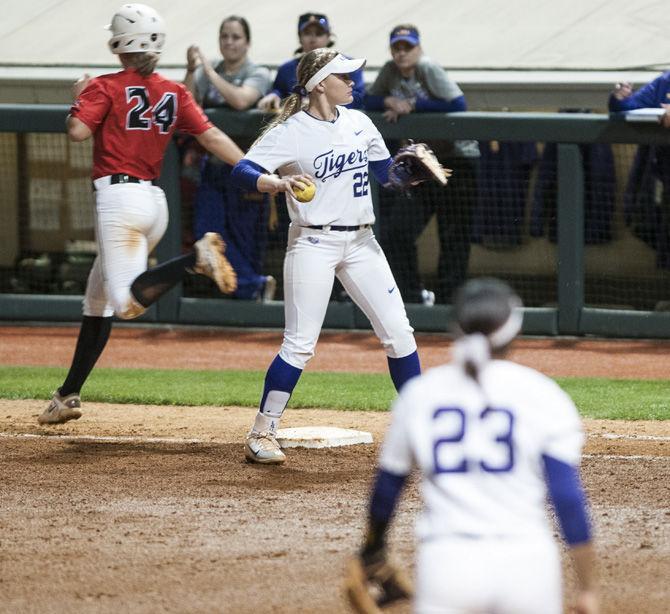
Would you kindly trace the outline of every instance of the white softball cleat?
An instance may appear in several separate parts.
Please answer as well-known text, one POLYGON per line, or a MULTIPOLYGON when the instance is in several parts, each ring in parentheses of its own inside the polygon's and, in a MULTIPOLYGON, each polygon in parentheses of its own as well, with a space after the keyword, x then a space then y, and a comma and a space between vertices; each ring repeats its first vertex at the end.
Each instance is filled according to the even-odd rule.
POLYGON ((245 456, 247 461, 262 464, 281 464, 286 460, 286 456, 282 451, 279 444, 276 439, 274 434, 268 431, 258 432, 252 430, 247 436, 245 444, 245 456))
POLYGON ((61 424, 71 420, 75 420, 81 417, 82 413, 80 410, 81 406, 81 402, 79 394, 75 393, 62 397, 58 392, 54 392, 53 396, 49 405, 38 418, 38 424, 61 424))
POLYGON ((225 243, 219 233, 209 232, 204 234, 202 238, 195 243, 196 259, 196 264, 193 268, 194 272, 208 277, 216 283, 222 293, 229 294, 235 291, 237 287, 237 281, 235 272, 224 254, 225 250, 225 243))
POLYGON ((421 300, 423 305, 431 307, 435 305, 435 294, 433 291, 422 289, 421 292, 421 300))

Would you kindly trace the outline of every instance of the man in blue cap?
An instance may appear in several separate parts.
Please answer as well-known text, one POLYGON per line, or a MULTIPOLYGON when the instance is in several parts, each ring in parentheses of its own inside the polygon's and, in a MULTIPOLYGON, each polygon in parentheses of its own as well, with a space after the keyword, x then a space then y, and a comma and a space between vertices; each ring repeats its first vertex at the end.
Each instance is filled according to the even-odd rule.
MULTIPOLYGON (((298 32, 299 46, 295 52, 296 56, 279 66, 271 91, 258 102, 257 107, 266 112, 278 111, 281 101, 290 95, 297 82, 296 71, 298 63, 302 55, 318 48, 327 47, 332 47, 334 43, 331 27, 328 17, 324 14, 316 13, 303 13, 298 20, 298 32)), ((362 108, 365 91, 363 76, 363 69, 352 72, 350 76, 354 82, 353 93, 353 102, 345 106, 351 108, 362 108)))
MULTIPOLYGON (((448 302, 456 289, 465 281, 470 253, 470 219, 477 202, 477 176, 479 160, 479 149, 476 140, 460 140, 451 142, 436 140, 429 143, 443 166, 454 170, 454 178, 447 188, 430 185, 418 186, 412 190, 413 200, 409 202, 404 194, 382 195, 388 201, 380 209, 381 241, 405 302, 422 303, 429 306, 436 302, 448 302), (435 292, 425 289, 420 277, 415 242, 434 213, 437 217, 440 249, 435 292)), ((381 111, 388 122, 397 122, 401 116, 414 112, 448 113, 466 110, 466 101, 462 91, 441 66, 423 54, 418 28, 412 24, 399 24, 390 32, 390 48, 392 59, 383 66, 365 98, 365 110, 381 111)))

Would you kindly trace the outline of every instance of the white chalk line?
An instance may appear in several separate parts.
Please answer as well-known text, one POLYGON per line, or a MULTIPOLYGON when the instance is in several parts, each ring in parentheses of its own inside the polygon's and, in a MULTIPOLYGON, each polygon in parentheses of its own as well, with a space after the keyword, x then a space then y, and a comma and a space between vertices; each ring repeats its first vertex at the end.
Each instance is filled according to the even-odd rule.
MULTIPOLYGON (((184 444, 189 443, 215 443, 204 439, 190 438, 170 438, 131 436, 112 436, 58 435, 30 434, 8 433, 0 432, 0 437, 11 438, 42 439, 68 439, 80 441, 121 442, 164 443, 184 444)), ((662 436, 608 433, 588 434, 588 438, 601 438, 615 440, 665 441, 670 441, 670 436, 662 436)))
POLYGON ((644 455, 627 455, 605 454, 583 454, 581 458, 586 459, 615 460, 646 460, 657 461, 661 460, 670 461, 670 456, 644 455))
MULTIPOLYGON (((188 443, 203 443, 207 440, 190 438, 150 438, 135 436, 108 436, 98 436, 97 440, 121 441, 136 440, 161 442, 188 443)), ((620 439, 629 440, 664 441, 670 441, 670 436, 662 436, 608 433, 596 433, 587 435, 591 438, 620 439)), ((7 433, 0 432, 0 437, 13 437, 40 438, 44 437, 49 438, 68 437, 72 438, 79 437, 94 437, 92 436, 62 435, 29 434, 7 433)))
MULTIPOLYGON (((20 440, 47 440, 77 443, 99 443, 170 444, 177 445, 192 444, 227 445, 226 442, 208 441, 203 439, 191 438, 148 437, 134 436, 98 436, 76 435, 51 435, 24 433, 8 433, 0 432, 0 438, 20 440)), ((628 460, 650 460, 654 461, 663 460, 670 461, 670 456, 648 455, 589 454, 584 454, 583 459, 628 460)), ((620 438, 628 438, 626 435, 620 438)))
POLYGON ((619 439, 631 440, 654 441, 670 441, 670 436, 639 435, 635 434, 627 434, 605 433, 600 434, 593 434, 589 437, 600 437, 606 439, 610 439, 614 440, 619 439))
POLYGON ((223 445, 221 442, 210 442, 202 439, 188 438, 172 438, 152 437, 130 436, 102 436, 70 435, 51 435, 20 433, 6 433, 0 432, 0 438, 13 439, 51 440, 71 442, 114 443, 150 443, 173 444, 181 445, 184 444, 205 444, 203 443, 223 445))

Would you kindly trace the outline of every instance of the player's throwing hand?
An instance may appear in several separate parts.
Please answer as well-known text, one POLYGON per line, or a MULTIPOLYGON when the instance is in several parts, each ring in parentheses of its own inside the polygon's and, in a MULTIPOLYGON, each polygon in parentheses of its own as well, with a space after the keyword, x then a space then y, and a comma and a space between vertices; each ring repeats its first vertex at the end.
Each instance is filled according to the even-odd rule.
POLYGON ((275 174, 264 174, 259 177, 257 185, 257 189, 262 192, 266 192, 271 194, 275 194, 279 192, 288 192, 291 196, 295 197, 294 188, 302 186, 310 183, 314 183, 312 176, 307 174, 290 175, 281 177, 275 174))

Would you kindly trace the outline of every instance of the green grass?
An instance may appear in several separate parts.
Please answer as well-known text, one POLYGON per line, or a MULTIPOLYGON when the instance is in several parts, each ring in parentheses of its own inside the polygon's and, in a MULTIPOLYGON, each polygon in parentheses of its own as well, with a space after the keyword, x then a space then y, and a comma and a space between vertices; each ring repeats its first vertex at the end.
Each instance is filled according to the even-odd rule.
MULTIPOLYGON (((197 371, 185 370, 95 369, 84 387, 85 399, 93 401, 125 403, 188 405, 227 405, 256 406, 263 388, 264 371, 197 371)), ((305 372, 291 400, 291 407, 323 407, 337 409, 362 410, 368 409, 379 410, 387 409, 394 397, 394 389, 387 374, 312 373, 305 372)), ((61 368, 3 367, 0 371, 0 398, 50 398, 52 392, 64 379, 67 370, 61 368)))
POLYGON ((670 420, 670 380, 629 380, 598 378, 556 378, 557 382, 572 398, 583 416, 591 418, 634 420, 670 420))
MULTIPOLYGON (((177 370, 101 369, 94 370, 84 390, 85 398, 91 401, 122 403, 190 405, 227 405, 256 406, 261 393, 264 375, 262 371, 197 371, 177 370)), ((593 418, 639 420, 643 419, 670 420, 670 382, 659 380, 620 380, 600 378, 558 378, 558 384, 571 395, 583 416, 593 418)), ((387 374, 320 373, 307 371, 302 376, 290 403, 290 407, 317 407, 352 410, 386 410, 396 394, 387 374)), ((65 375, 65 369, 33 367, 1 367, 0 372, 0 398, 15 399, 37 398, 46 400, 65 375)))

